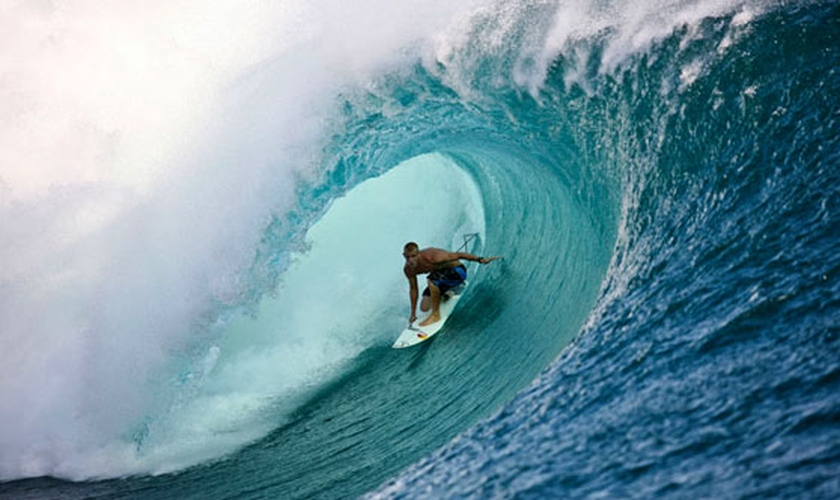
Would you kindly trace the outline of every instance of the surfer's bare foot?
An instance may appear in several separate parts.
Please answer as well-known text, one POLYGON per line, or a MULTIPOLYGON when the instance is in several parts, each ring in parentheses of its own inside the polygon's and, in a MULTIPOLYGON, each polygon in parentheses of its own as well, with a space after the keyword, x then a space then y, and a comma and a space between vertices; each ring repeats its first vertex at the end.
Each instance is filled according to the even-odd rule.
POLYGON ((432 313, 425 319, 420 323, 419 322, 419 326, 426 326, 437 322, 440 321, 440 315, 438 314, 432 313))

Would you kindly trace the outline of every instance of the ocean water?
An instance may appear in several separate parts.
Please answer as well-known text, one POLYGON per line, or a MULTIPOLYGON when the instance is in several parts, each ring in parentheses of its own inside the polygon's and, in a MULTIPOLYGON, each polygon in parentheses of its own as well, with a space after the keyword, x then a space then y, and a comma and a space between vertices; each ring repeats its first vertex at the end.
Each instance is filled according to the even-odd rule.
POLYGON ((168 2, 143 5, 20 3, 0 5, 0 132, 0 498, 836 498, 840 493, 840 8, 835 2, 706 1, 604 2, 505 1, 325 2, 168 2), (390 349, 410 312, 400 250, 408 240, 505 258, 470 270, 469 290, 440 336, 414 349, 390 349))

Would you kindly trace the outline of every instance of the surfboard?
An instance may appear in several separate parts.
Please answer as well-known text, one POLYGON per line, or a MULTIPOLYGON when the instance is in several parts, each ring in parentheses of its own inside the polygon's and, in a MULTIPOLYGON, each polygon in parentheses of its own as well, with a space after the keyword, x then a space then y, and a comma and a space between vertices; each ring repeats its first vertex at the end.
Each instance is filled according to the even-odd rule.
POLYGON ((414 325, 409 325, 400 335, 396 340, 392 347, 398 349, 413 346, 425 341, 432 337, 440 331, 449 317, 462 296, 465 289, 468 283, 466 281, 459 286, 448 291, 446 300, 442 299, 439 308, 441 319, 434 323, 422 327, 414 325))

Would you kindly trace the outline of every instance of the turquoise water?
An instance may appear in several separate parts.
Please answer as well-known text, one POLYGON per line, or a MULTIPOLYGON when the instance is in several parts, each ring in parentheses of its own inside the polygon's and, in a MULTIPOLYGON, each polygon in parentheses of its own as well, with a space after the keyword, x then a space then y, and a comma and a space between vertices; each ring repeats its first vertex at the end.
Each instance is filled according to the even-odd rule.
MULTIPOLYGON (((5 375, 0 493, 11 498, 652 498, 834 498, 840 449, 837 339, 839 206, 840 12, 834 3, 666 3, 643 9, 619 4, 473 3, 456 8, 430 4, 393 34, 394 51, 381 53, 365 27, 317 44, 304 36, 228 81, 218 97, 221 120, 208 126, 209 146, 155 187, 153 199, 83 237, 70 254, 71 272, 50 287, 34 288, 43 270, 10 275, 2 313, 9 332, 34 331, 37 340, 14 349, 33 378, 5 375), (414 349, 390 349, 409 314, 401 251, 404 242, 456 248, 467 233, 479 233, 474 252, 504 255, 504 260, 470 270, 470 288, 440 336, 414 349), (42 319, 19 319, 11 306, 35 298, 42 319), (328 44, 363 46, 369 51, 349 56, 328 44), (133 244, 149 236, 174 246, 133 244), (103 256, 105 264, 90 264, 87 255, 103 256)), ((20 202, 5 210, 37 222, 38 204, 20 202)), ((318 3, 307 15, 330 17, 318 3)))

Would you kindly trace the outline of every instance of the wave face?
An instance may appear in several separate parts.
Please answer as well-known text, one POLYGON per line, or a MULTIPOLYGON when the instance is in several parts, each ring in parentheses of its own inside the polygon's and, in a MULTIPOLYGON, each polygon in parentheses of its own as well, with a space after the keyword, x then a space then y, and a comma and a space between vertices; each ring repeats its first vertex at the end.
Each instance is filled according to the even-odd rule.
MULTIPOLYGON (((810 3, 748 16, 745 10, 684 25, 608 75, 595 75, 581 106, 587 109, 585 127, 601 151, 620 152, 619 168, 626 171, 621 224, 608 276, 591 317, 578 337, 537 381, 503 409, 384 486, 372 497, 683 498, 831 498, 838 494, 839 383, 838 342, 838 242, 840 190, 838 108, 838 6, 810 3)), ((545 93, 558 88, 562 103, 575 102, 576 87, 563 87, 558 81, 577 69, 576 61, 564 53, 551 70, 545 93)), ((607 48, 588 67, 602 65, 607 48)), ((607 41, 596 39, 595 55, 607 41)))
POLYGON ((10 8, 11 35, 30 59, 11 60, 5 73, 16 77, 1 103, 15 119, 4 136, 36 137, 45 144, 37 151, 7 142, 3 154, 23 167, 2 170, 3 255, 0 376, 0 488, 18 497, 347 497, 649 497, 836 496, 839 433, 838 276, 840 9, 831 3, 662 2, 646 7, 598 2, 570 5, 552 2, 425 2, 422 7, 387 2, 352 8, 325 1, 245 9, 218 2, 197 13, 178 3, 141 11, 96 13, 110 22, 90 24, 90 11, 10 8), (400 251, 408 241, 505 256, 489 266, 470 268, 470 287, 445 332, 423 347, 398 352, 389 347, 407 320, 408 299, 400 251), (67 59, 87 70, 52 88, 54 64, 67 59), (132 57, 102 48, 101 40, 126 42, 132 57), (134 77, 171 74, 178 76, 139 87, 134 77), (153 29, 125 32, 102 27, 134 24, 153 29), (190 20, 190 29, 160 19, 190 20), (131 105, 138 93, 150 107, 131 105), (216 38, 220 26, 234 38, 216 38))

